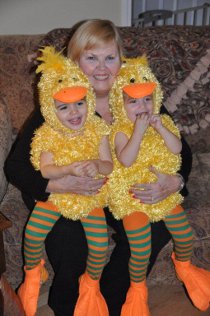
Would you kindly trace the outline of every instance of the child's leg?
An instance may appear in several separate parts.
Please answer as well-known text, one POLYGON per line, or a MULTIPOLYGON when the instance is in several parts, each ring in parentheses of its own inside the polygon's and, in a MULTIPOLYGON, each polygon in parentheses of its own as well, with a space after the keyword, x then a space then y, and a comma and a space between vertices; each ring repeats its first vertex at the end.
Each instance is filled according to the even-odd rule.
POLYGON ((24 310, 25 310, 26 316, 34 316, 36 312, 37 308, 37 304, 39 293, 41 283, 47 281, 48 274, 44 266, 44 260, 41 259, 42 257, 43 246, 46 236, 52 228, 55 223, 60 216, 60 214, 55 206, 50 203, 38 202, 35 207, 26 226, 24 246, 25 264, 26 264, 24 268, 25 272, 25 278, 18 291, 18 294, 22 302, 24 310))
POLYGON ((149 220, 146 214, 139 212, 135 212, 128 216, 123 219, 123 223, 129 243, 130 247, 131 255, 129 262, 129 270, 130 274, 131 284, 126 297, 126 300, 122 308, 121 316, 150 316, 147 300, 147 296, 148 298, 146 283, 145 283, 147 268, 151 251, 151 229, 150 225, 149 220))
POLYGON ((181 206, 177 206, 176 208, 172 210, 171 215, 167 216, 165 219, 165 223, 167 228, 171 234, 174 242, 174 248, 176 259, 180 261, 185 261, 190 260, 192 254, 193 242, 193 236, 192 229, 189 223, 186 215, 185 212, 181 206))
POLYGON ((172 212, 165 220, 166 225, 168 229, 172 235, 175 245, 175 251, 172 255, 172 259, 174 263, 175 267, 176 273, 179 278, 184 284, 193 303, 199 310, 205 311, 209 307, 210 299, 210 272, 192 265, 190 261, 192 250, 193 237, 192 230, 188 222, 185 212, 181 206, 177 206, 172 212))
POLYGON ((146 277, 146 273, 150 255, 151 251, 151 229, 149 221, 147 216, 144 213, 136 212, 128 216, 123 219, 123 223, 129 243, 130 247, 131 255, 129 262, 130 278, 132 282, 139 282, 143 281, 146 277))
POLYGON ((106 220, 104 212, 102 208, 96 208, 90 213, 88 217, 81 220, 86 235, 88 247, 88 251, 87 266, 85 274, 82 275, 80 279, 79 294, 79 298, 78 298, 74 313, 74 316, 84 316, 82 315, 91 316, 109 316, 107 305, 100 291, 99 284, 99 280, 106 261, 106 257, 108 245, 108 237, 106 220))
POLYGON ((103 268, 105 264, 108 245, 108 237, 106 220, 104 212, 102 208, 96 208, 90 213, 88 217, 81 220, 86 236, 88 247, 87 270, 87 271, 91 278, 96 280, 100 278, 103 268))
POLYGON ((56 221, 60 218, 60 214, 56 207, 52 203, 46 202, 37 202, 33 211, 26 226, 25 232, 24 247, 25 266, 27 270, 32 269, 40 263, 42 257, 43 251, 44 242, 48 233, 50 232, 56 221))

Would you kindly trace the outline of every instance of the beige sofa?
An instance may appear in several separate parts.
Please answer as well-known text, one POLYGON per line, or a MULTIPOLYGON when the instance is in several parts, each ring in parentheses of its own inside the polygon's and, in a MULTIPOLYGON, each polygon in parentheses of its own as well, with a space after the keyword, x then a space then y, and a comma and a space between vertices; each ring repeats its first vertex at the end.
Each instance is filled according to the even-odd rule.
MULTIPOLYGON (((120 28, 127 57, 147 53, 151 66, 162 84, 165 95, 164 103, 192 148, 193 156, 193 166, 188 185, 189 194, 184 203, 195 234, 193 261, 198 265, 210 269, 210 183, 209 179, 210 171, 210 43, 210 27, 176 26, 162 26, 158 27, 141 28, 127 27, 120 28)), ((64 47, 71 29, 56 29, 47 34, 39 35, 22 35, 0 36, 0 181, 0 211, 6 215, 12 222, 13 226, 4 232, 4 238, 7 268, 5 275, 13 288, 17 287, 21 281, 22 275, 22 256, 21 249, 23 229, 29 214, 21 198, 20 192, 10 184, 8 184, 3 172, 4 161, 18 133, 34 108, 34 90, 35 74, 33 66, 27 59, 27 55, 36 51, 39 45, 54 45, 59 49, 64 47)), ((149 278, 149 282, 154 283, 158 282, 171 284, 177 282, 170 257, 173 243, 169 243, 162 251, 149 278)), ((51 284, 51 278, 47 285, 51 284)))

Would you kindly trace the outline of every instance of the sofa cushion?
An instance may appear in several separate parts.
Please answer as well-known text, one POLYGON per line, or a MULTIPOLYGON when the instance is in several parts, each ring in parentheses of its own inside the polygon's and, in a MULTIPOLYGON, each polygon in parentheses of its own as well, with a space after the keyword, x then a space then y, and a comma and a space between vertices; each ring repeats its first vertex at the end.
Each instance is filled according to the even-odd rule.
POLYGON ((3 98, 0 98, 0 201, 2 201, 2 199, 6 191, 7 185, 7 181, 4 172, 3 167, 4 169, 4 162, 6 158, 11 147, 12 141, 12 129, 9 112, 7 107, 3 98))
POLYGON ((43 35, 2 35, 0 45, 0 96, 4 97, 7 103, 11 116, 12 126, 18 130, 19 130, 34 108, 34 89, 35 71, 31 67, 27 59, 27 55, 33 51, 37 50, 37 46, 43 35))
POLYGON ((204 129, 208 127, 210 123, 210 109, 209 105, 210 99, 210 49, 208 49, 206 54, 201 58, 194 68, 187 77, 172 93, 170 97, 168 97, 164 104, 168 110, 172 113, 175 121, 181 132, 185 134, 193 134, 197 133, 200 129, 204 129))
MULTIPOLYGON (((189 192, 189 194, 185 199, 184 203, 185 207, 190 208, 192 207, 201 209, 201 215, 202 213, 202 208, 209 205, 210 180, 210 153, 200 153, 198 152, 193 154, 193 161, 192 168, 187 185, 189 192)), ((198 221, 207 220, 208 217, 202 218, 204 219, 198 217, 197 221, 196 219, 197 215, 195 214, 194 219, 195 217, 195 222, 198 221)), ((210 238, 210 227, 208 233, 210 238)), ((210 217, 210 212, 209 211, 209 215, 210 217)), ((210 222, 210 218, 209 219, 209 224, 210 222)))

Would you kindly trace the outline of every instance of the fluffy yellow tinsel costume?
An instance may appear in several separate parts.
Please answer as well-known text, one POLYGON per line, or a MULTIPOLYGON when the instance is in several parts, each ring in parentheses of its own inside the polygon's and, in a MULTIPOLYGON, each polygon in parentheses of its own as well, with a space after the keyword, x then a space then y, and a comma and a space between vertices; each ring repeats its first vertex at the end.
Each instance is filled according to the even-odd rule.
MULTIPOLYGON (((98 159, 99 145, 102 137, 109 134, 108 126, 99 118, 95 114, 95 96, 92 88, 87 78, 76 64, 69 59, 60 54, 55 52, 54 48, 50 47, 45 47, 42 51, 42 57, 38 58, 43 62, 38 67, 37 72, 42 72, 42 76, 38 85, 41 109, 42 114, 45 120, 43 124, 35 133, 31 146, 31 161, 36 170, 40 170, 40 155, 42 151, 52 152, 54 159, 54 163, 59 166, 66 165, 76 161, 91 159, 98 159), (71 130, 61 124, 56 115, 53 95, 57 92, 64 88, 78 86, 88 88, 86 99, 88 107, 88 114, 87 119, 83 127, 79 132, 71 130)), ((93 197, 91 196, 83 196, 76 194, 59 194, 51 193, 49 197, 49 201, 56 205, 63 216, 75 220, 79 219, 88 215, 90 211, 96 207, 104 207, 107 203, 107 188, 105 184, 99 193, 93 197)))
MULTIPOLYGON (((130 138, 133 130, 133 123, 128 119, 124 109, 123 92, 123 87, 133 83, 138 83, 155 82, 157 85, 153 93, 154 114, 159 114, 161 103, 163 96, 161 88, 159 83, 148 66, 146 58, 139 58, 125 59, 117 79, 114 84, 110 94, 110 104, 115 119, 110 136, 111 140, 114 164, 114 170, 109 179, 108 185, 110 193, 109 196, 109 207, 115 218, 121 219, 126 215, 138 210, 147 214, 151 222, 158 221, 164 218, 174 207, 182 202, 183 198, 178 192, 170 195, 162 201, 152 205, 141 204, 138 200, 133 198, 129 193, 131 186, 137 183, 151 183, 157 180, 155 175, 149 171, 149 167, 153 166, 160 172, 168 174, 174 174, 179 170, 181 162, 181 155, 175 155, 170 152, 166 146, 161 136, 150 125, 148 128, 142 140, 140 151, 136 160, 132 166, 127 168, 121 165, 115 154, 114 147, 114 140, 117 132, 122 132, 130 138)), ((169 115, 161 115, 162 124, 180 138, 180 134, 169 115)))

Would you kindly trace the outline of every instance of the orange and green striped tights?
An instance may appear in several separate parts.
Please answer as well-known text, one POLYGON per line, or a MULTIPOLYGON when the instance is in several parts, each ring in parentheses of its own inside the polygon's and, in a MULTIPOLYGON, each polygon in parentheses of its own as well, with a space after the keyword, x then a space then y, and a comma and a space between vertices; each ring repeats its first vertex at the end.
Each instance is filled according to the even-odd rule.
MULTIPOLYGON (((146 277, 147 268, 151 252, 151 229, 149 220, 146 214, 139 212, 135 212, 123 218, 123 223, 126 233, 130 247, 131 255, 129 262, 129 267, 130 277, 131 281, 136 282, 142 282, 146 277)), ((176 259, 180 261, 186 261, 190 260, 192 252, 193 242, 193 234, 185 213, 181 206, 177 206, 176 208, 172 210, 170 215, 166 216, 164 220, 166 226, 172 236, 174 244, 174 250, 176 255, 176 259)))
MULTIPOLYGON (((53 204, 49 202, 37 202, 37 203, 30 217, 25 229, 24 250, 25 263, 26 269, 32 269, 40 263, 43 253, 44 242, 48 233, 49 233, 58 219, 60 218, 61 214, 53 204)), ((106 220, 104 212, 102 208, 95 208, 87 217, 82 219, 81 222, 83 226, 87 240, 88 246, 87 271, 92 279, 99 279, 105 264, 108 242, 108 237, 106 220)))

